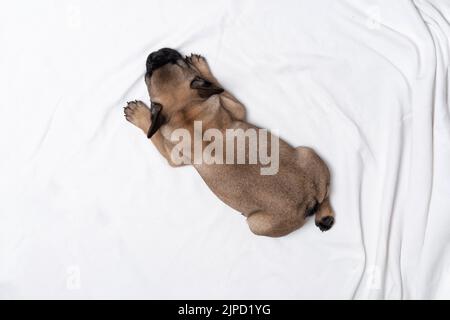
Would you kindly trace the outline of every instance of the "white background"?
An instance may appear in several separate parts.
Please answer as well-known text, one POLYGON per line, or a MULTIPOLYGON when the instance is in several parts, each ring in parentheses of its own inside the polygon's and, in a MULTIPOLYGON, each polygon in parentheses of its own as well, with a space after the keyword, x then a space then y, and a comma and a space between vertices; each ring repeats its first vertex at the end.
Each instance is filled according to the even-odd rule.
POLYGON ((450 298, 450 123, 448 70, 449 66, 450 2, 446 0, 356 1, 75 1, 1 1, 0 11, 0 298, 318 298, 450 298), (330 232, 321 233, 310 220, 305 227, 280 240, 253 236, 242 216, 218 201, 192 167, 171 169, 141 132, 122 118, 126 100, 148 99, 143 79, 147 54, 162 47, 173 47, 186 54, 193 52, 204 54, 220 82, 246 105, 250 122, 279 132, 290 144, 312 146, 326 160, 332 172, 331 202, 336 212, 336 224, 330 232))

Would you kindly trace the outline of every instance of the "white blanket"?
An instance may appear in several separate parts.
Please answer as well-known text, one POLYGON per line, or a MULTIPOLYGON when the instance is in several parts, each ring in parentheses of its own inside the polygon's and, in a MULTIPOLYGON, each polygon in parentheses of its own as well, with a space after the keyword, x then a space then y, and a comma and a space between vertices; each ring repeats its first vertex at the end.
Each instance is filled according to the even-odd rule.
POLYGON ((286 298, 384 299, 450 298, 450 113, 449 102, 450 0, 253 1, 49 1, 1 1, 0 9, 0 298, 286 298), (162 47, 173 47, 185 54, 193 52, 204 54, 220 82, 246 105, 250 122, 279 132, 290 144, 314 147, 332 170, 331 202, 336 212, 336 224, 329 232, 321 233, 312 220, 291 235, 277 239, 253 236, 242 216, 217 200, 192 167, 172 169, 140 131, 125 121, 122 109, 128 99, 149 100, 143 79, 147 54, 162 47))

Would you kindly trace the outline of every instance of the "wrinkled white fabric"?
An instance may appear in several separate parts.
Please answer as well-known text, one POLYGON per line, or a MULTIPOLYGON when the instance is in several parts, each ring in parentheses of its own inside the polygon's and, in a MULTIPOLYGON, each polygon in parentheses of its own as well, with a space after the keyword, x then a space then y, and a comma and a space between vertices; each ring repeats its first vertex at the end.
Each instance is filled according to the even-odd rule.
POLYGON ((379 299, 450 298, 450 115, 449 100, 450 0, 257 1, 44 1, 1 1, 0 10, 0 298, 170 298, 379 299), (128 99, 149 100, 143 79, 147 54, 162 47, 173 47, 186 54, 193 52, 204 54, 219 81, 246 105, 250 122, 279 132, 290 144, 313 146, 329 165, 332 175, 331 201, 336 213, 336 225, 324 234, 310 220, 306 226, 286 237, 275 239, 253 236, 242 216, 219 201, 192 167, 171 168, 141 132, 125 121, 122 109, 128 99))

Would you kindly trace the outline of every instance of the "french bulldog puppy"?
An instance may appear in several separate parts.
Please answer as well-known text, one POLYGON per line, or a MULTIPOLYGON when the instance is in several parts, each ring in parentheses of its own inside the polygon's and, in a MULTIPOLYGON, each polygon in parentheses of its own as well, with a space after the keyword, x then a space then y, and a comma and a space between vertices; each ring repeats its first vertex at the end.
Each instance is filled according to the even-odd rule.
MULTIPOLYGON (((231 94, 222 87, 213 75, 205 59, 200 55, 183 56, 176 50, 164 48, 150 54, 147 60, 145 80, 151 101, 151 108, 141 101, 129 102, 124 110, 126 120, 142 130, 172 166, 192 165, 198 172, 214 194, 225 203, 244 215, 251 231, 258 236, 280 237, 288 234, 303 226, 309 216, 315 216, 315 224, 323 231, 329 230, 334 224, 334 212, 330 204, 329 195, 330 173, 325 163, 310 147, 294 147, 268 132, 266 142, 261 135, 256 135, 256 149, 251 147, 250 143, 226 145, 229 139, 219 139, 218 133, 225 136, 230 132, 238 130, 245 133, 262 129, 247 122, 245 107, 231 94), (179 148, 181 140, 173 137, 181 129, 193 136, 209 136, 202 140, 199 147, 204 150, 209 149, 213 162, 206 159, 196 160, 197 150, 193 142, 186 148, 179 148), (251 151, 261 151, 262 146, 267 146, 273 159, 277 160, 276 172, 262 173, 267 168, 267 163, 251 161, 251 151), (236 154, 245 150, 244 163, 236 161, 236 154), (215 148, 210 147, 215 143, 215 148)), ((250 135, 243 137, 250 139, 250 135)))

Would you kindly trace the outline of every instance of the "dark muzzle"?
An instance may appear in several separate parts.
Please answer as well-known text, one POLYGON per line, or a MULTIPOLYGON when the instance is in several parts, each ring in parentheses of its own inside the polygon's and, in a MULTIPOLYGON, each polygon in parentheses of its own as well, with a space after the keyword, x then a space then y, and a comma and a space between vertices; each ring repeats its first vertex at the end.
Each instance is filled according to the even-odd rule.
POLYGON ((151 76, 152 72, 161 67, 169 63, 176 63, 177 60, 182 58, 181 54, 177 51, 173 49, 167 48, 163 48, 161 49, 151 53, 148 57, 146 62, 146 66, 147 74, 151 76))

